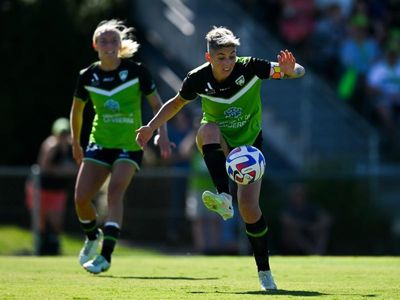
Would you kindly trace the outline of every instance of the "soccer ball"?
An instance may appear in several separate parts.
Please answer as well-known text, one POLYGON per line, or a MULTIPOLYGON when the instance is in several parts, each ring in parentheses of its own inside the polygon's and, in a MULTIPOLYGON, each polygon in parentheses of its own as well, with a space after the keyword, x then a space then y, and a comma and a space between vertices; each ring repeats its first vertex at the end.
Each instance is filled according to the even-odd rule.
POLYGON ((234 148, 229 154, 226 159, 226 170, 229 178, 239 184, 244 185, 250 184, 257 181, 263 176, 265 168, 265 159, 261 151, 256 148, 252 146, 246 145, 234 148))

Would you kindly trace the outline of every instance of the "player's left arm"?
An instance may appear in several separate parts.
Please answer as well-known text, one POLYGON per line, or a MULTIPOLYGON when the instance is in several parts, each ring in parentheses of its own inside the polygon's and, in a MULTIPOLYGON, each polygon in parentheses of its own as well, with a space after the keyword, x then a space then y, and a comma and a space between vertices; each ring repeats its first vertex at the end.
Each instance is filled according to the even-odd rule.
POLYGON ((304 67, 297 63, 294 56, 291 51, 287 50, 281 50, 277 57, 278 62, 271 62, 270 78, 275 79, 293 79, 298 78, 304 76, 305 72, 304 67))

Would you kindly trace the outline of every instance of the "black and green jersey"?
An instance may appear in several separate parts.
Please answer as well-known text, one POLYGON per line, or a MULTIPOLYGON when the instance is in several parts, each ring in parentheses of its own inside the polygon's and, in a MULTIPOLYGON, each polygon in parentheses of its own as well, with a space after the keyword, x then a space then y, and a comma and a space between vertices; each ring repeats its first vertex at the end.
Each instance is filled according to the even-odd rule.
POLYGON ((93 142, 105 148, 114 148, 135 151, 141 149, 135 140, 136 133, 135 132, 142 124, 142 115, 141 108, 142 94, 148 95, 154 92, 156 88, 153 80, 146 68, 142 65, 131 60, 123 59, 117 69, 112 71, 104 71, 99 68, 99 62, 95 62, 87 68, 80 71, 77 84, 74 95, 85 102, 90 100, 94 106, 95 115, 90 136, 90 142, 93 142))
POLYGON ((197 96, 201 96, 203 115, 202 123, 214 122, 218 124, 221 131, 228 144, 232 147, 244 145, 252 145, 256 139, 261 130, 261 117, 262 111, 260 94, 262 79, 267 79, 270 75, 271 64, 269 61, 250 57, 238 57, 236 63, 232 72, 228 78, 222 82, 217 82, 212 73, 211 65, 206 63, 189 72, 183 83, 182 87, 179 93, 181 97, 187 100, 194 100, 197 96))

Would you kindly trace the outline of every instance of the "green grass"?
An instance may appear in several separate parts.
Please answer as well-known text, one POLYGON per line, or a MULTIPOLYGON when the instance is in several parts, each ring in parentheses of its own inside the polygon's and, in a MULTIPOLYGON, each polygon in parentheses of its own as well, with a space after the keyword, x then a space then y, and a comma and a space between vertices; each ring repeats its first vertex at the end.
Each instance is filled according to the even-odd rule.
MULTIPOLYGON (((0 299, 170 299, 265 299, 265 294, 259 290, 252 258, 246 257, 158 256, 145 254, 130 256, 114 256, 112 268, 107 272, 96 276, 86 273, 77 263, 75 256, 50 257, 14 257, 6 256, 0 257, 0 299)), ((274 268, 275 278, 280 290, 270 293, 269 299, 400 299, 400 263, 398 258, 382 257, 378 258, 328 257, 272 257, 271 262, 274 268)))
MULTIPOLYGON (((15 226, 0 226, 0 255, 33 255, 33 241, 31 232, 28 230, 19 228, 15 226)), ((83 235, 75 236, 64 234, 61 237, 62 255, 76 255, 83 243, 83 235)), ((149 250, 138 247, 129 247, 119 243, 118 248, 118 253, 122 255, 143 254, 143 253, 150 254, 149 250)), ((157 253, 157 250, 152 252, 157 253)))
POLYGON ((73 254, 55 257, 13 256, 0 256, 0 299, 174 299, 344 299, 400 299, 400 257, 287 257, 275 256, 271 257, 271 263, 279 290, 266 294, 260 291, 252 257, 169 256, 155 253, 148 254, 136 250, 130 253, 118 247, 114 256, 111 269, 107 272, 96 276, 87 273, 78 265, 76 255, 80 247, 78 242, 73 254))

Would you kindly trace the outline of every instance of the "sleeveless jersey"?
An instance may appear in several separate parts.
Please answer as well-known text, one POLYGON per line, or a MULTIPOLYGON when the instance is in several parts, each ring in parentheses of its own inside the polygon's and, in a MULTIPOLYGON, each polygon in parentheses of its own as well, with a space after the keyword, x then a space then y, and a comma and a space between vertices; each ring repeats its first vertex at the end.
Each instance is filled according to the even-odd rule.
MULTIPOLYGON (((61 176, 57 176, 53 174, 43 171, 41 178, 41 188, 49 190, 62 190, 68 187, 70 180, 68 177, 61 176)), ((70 146, 66 148, 65 152, 60 145, 57 145, 55 149, 55 153, 51 163, 54 167, 60 166, 68 164, 76 164, 73 158, 72 149, 70 146)))
POLYGON ((100 69, 99 62, 95 62, 87 68, 80 71, 74 95, 85 102, 91 100, 95 113, 90 136, 89 141, 97 144, 105 148, 122 149, 130 151, 137 151, 141 149, 135 140, 136 131, 142 124, 142 113, 141 108, 142 94, 147 95, 153 93, 156 89, 154 82, 146 68, 140 64, 130 60, 122 59, 118 69, 111 71, 104 71, 100 69))
POLYGON ((189 72, 185 79, 179 92, 181 97, 187 100, 194 100, 197 96, 201 97, 202 103, 203 117, 201 123, 213 122, 217 123, 227 143, 232 147, 244 145, 252 145, 256 139, 262 128, 261 119, 262 109, 260 96, 262 79, 269 79, 271 65, 269 61, 251 57, 238 57, 233 70, 229 77, 222 82, 217 82, 212 73, 211 65, 206 63, 189 72))

